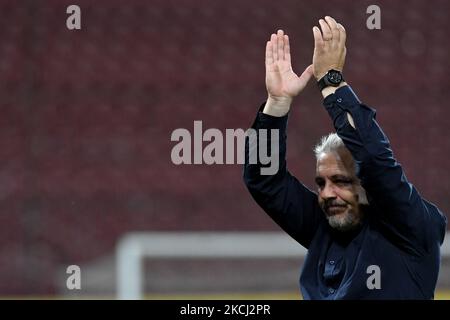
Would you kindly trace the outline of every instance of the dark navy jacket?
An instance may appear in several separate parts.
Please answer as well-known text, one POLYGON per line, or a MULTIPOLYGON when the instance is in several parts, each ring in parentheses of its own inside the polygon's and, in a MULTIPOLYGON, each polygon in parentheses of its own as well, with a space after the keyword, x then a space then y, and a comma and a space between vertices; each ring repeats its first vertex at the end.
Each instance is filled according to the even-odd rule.
POLYGON ((359 229, 344 233, 332 230, 318 204, 317 194, 307 188, 288 172, 286 166, 286 131, 288 116, 275 117, 259 112, 252 128, 257 129, 279 129, 279 171, 274 175, 260 175, 260 164, 249 164, 249 138, 246 142, 246 162, 244 168, 244 181, 254 199, 281 228, 308 250, 300 279, 300 287, 304 299, 433 299, 440 263, 440 248, 446 232, 446 219, 436 206, 422 198, 413 185, 408 182, 399 163, 395 160, 387 138, 375 120, 375 111, 361 103, 349 86, 344 86, 324 100, 324 105, 332 120, 336 131, 352 154, 357 164, 357 174, 367 193, 369 203, 363 224, 359 229), (378 272, 380 276, 379 289, 373 286, 372 276, 378 272), (347 119, 347 111, 352 115, 356 129, 351 126, 347 119))

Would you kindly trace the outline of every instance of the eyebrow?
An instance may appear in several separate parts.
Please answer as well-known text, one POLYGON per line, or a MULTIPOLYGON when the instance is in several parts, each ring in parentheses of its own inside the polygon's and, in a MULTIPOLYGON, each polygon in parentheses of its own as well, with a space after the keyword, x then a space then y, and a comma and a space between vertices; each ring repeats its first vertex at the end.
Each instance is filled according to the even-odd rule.
POLYGON ((331 176, 331 179, 343 179, 354 180, 351 177, 351 176, 339 174, 338 174, 331 176))
MULTIPOLYGON (((338 180, 340 179, 352 181, 355 180, 350 176, 341 174, 337 174, 330 177, 333 180, 338 180)), ((321 176, 316 176, 315 179, 316 183, 317 182, 325 179, 321 176)))

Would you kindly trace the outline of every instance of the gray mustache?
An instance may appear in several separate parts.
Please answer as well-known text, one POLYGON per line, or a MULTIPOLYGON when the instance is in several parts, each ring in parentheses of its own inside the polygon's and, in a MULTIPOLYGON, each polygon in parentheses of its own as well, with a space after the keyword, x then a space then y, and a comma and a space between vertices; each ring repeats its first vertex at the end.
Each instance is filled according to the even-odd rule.
POLYGON ((325 209, 328 209, 330 207, 346 207, 346 203, 342 203, 334 201, 327 201, 329 202, 325 202, 324 205, 325 209))

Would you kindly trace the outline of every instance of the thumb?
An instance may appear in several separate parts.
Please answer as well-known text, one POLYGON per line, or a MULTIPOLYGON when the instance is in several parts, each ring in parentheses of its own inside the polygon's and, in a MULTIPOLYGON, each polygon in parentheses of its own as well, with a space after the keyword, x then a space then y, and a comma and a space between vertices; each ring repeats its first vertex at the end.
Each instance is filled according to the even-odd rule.
POLYGON ((311 78, 313 74, 313 66, 312 64, 308 66, 300 76, 299 79, 299 81, 302 85, 302 87, 305 87, 311 78))

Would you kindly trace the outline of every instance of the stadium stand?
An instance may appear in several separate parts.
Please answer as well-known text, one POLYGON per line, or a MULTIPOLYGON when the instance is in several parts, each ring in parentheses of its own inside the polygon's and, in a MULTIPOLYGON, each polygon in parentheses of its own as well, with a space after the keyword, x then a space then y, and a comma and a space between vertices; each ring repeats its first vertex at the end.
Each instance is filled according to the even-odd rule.
MULTIPOLYGON (((247 128, 265 97, 264 78, 264 44, 271 32, 281 27, 291 36, 294 68, 299 71, 311 61, 313 46, 311 29, 319 17, 330 14, 343 21, 348 31, 348 54, 345 75, 360 97, 378 110, 378 119, 390 138, 394 149, 408 176, 426 198, 438 204, 445 213, 450 213, 450 143, 449 134, 450 122, 448 79, 450 45, 444 32, 449 29, 450 2, 444 0, 395 2, 385 0, 377 1, 382 10, 382 29, 373 31, 366 28, 368 0, 353 2, 341 0, 226 1, 184 0, 76 1, 82 11, 82 30, 70 32, 65 25, 67 0, 25 1, 0 0, 0 248, 0 296, 49 296, 70 294, 65 287, 65 267, 75 264, 104 276, 96 279, 87 276, 83 294, 112 295, 115 288, 113 278, 115 246, 122 235, 131 231, 279 231, 251 199, 242 182, 240 165, 174 165, 170 160, 172 131, 178 128, 192 129, 194 120, 202 120, 204 128, 247 128)), ((321 107, 321 98, 314 85, 310 85, 296 103, 290 122, 290 140, 288 160, 290 170, 313 189, 314 162, 312 148, 320 136, 331 130, 330 120, 321 107)), ((440 288, 450 287, 449 267, 440 282, 440 288)), ((297 273, 294 279, 279 280, 296 289, 297 273)), ((173 276, 159 262, 159 275, 173 276)), ((163 290, 164 282, 159 282, 152 290, 163 290)), ((260 266, 252 264, 253 274, 260 266)))

